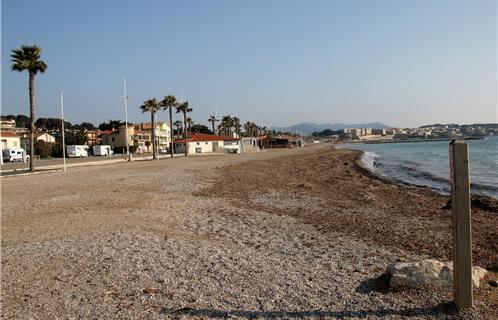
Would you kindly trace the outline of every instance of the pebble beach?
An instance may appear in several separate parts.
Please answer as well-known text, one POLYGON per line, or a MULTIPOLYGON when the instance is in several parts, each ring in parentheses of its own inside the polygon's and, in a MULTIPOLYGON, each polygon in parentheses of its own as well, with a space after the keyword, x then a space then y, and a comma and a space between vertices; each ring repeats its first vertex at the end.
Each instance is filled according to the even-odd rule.
POLYGON ((399 186, 374 177, 359 165, 360 151, 335 150, 329 144, 302 148, 273 150, 245 154, 200 156, 72 168, 67 173, 59 172, 26 176, 1 178, 1 299, 3 319, 299 319, 371 318, 406 319, 498 319, 498 289, 487 284, 498 272, 498 213, 485 208, 473 207, 473 263, 491 271, 474 292, 475 309, 460 313, 452 307, 452 288, 437 286, 424 286, 395 290, 387 288, 384 273, 390 263, 433 258, 445 261, 451 260, 451 211, 445 207, 449 197, 435 193, 429 189, 399 186))

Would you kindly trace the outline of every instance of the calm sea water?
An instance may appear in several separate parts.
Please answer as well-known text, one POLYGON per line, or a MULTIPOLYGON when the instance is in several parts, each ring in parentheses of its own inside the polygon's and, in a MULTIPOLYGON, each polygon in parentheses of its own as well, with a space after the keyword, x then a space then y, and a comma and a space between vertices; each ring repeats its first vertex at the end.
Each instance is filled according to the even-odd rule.
MULTIPOLYGON (((446 193, 450 192, 449 176, 448 141, 436 141, 432 142, 395 143, 375 144, 346 144, 341 147, 365 151, 362 161, 364 165, 376 174, 400 183, 421 186, 428 186, 440 192, 446 193)), ((480 140, 468 140, 469 148, 471 189, 472 193, 483 194, 498 198, 498 136, 493 136, 480 140)))

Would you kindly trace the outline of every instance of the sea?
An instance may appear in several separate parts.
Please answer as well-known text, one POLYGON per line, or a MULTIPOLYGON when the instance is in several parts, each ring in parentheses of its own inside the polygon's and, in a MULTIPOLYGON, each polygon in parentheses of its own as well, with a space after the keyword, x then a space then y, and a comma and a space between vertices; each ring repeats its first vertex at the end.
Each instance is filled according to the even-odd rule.
MULTIPOLYGON (((365 151, 362 160, 365 167, 377 175, 398 183, 416 186, 428 186, 438 192, 445 194, 450 193, 449 168, 449 141, 426 141, 422 142, 385 143, 369 144, 344 144, 339 147, 344 148, 365 151)), ((498 136, 489 136, 479 140, 467 140, 469 147, 469 170, 471 185, 471 193, 487 195, 498 199, 498 136)))

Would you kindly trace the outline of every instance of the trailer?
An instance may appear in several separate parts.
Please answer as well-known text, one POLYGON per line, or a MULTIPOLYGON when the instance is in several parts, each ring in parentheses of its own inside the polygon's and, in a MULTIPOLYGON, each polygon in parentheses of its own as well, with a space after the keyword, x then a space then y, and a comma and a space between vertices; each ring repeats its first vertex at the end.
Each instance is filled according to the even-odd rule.
POLYGON ((109 156, 114 154, 112 149, 111 146, 107 145, 96 145, 94 146, 93 147, 93 155, 96 156, 109 156))
POLYGON ((70 157, 88 157, 88 146, 84 145, 68 145, 66 149, 67 151, 67 156, 70 157))

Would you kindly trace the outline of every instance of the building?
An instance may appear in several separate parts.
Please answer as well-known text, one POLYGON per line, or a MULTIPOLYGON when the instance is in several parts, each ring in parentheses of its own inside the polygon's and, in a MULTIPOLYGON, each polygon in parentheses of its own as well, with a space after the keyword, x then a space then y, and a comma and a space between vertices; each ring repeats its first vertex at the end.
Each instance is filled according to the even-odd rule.
POLYGON ((241 151, 242 153, 249 152, 255 152, 259 151, 258 139, 254 137, 244 137, 240 139, 241 151))
POLYGON ((13 118, 12 120, 2 119, 0 122, 0 129, 3 130, 10 130, 16 127, 16 122, 13 118))
POLYGON ((147 145, 151 142, 150 134, 145 131, 137 129, 135 125, 128 125, 128 137, 126 137, 126 128, 124 124, 117 129, 102 131, 101 134, 101 143, 104 145, 109 145, 115 148, 126 148, 127 144, 135 147, 137 152, 142 153, 151 151, 150 146, 148 149, 147 145))
MULTIPOLYGON (((155 128, 155 133, 156 145, 158 149, 169 149, 171 140, 170 137, 171 132, 169 126, 164 122, 157 122, 155 128)), ((144 131, 152 137, 152 127, 150 122, 146 123, 142 123, 135 125, 135 129, 138 130, 144 131)))
MULTIPOLYGON (((217 152, 224 153, 240 153, 240 146, 239 139, 223 136, 199 133, 189 134, 186 141, 187 145, 188 154, 197 154, 217 152)), ((185 139, 176 139, 174 142, 175 153, 185 153, 185 139)))
POLYGON ((100 136, 100 131, 96 130, 88 130, 84 132, 85 140, 85 145, 91 146, 96 145, 98 145, 100 141, 99 134, 100 136))
POLYGON ((20 137, 15 134, 14 132, 6 131, 1 131, 0 134, 1 149, 2 149, 22 148, 21 147, 20 137))
POLYGON ((289 139, 278 137, 271 137, 268 135, 264 135, 259 137, 258 136, 259 144, 260 148, 266 148, 270 149, 275 148, 286 148, 291 147, 291 143, 290 143, 289 139))
POLYGON ((35 141, 43 141, 49 143, 55 143, 56 141, 55 137, 47 133, 40 133, 36 135, 35 141))

